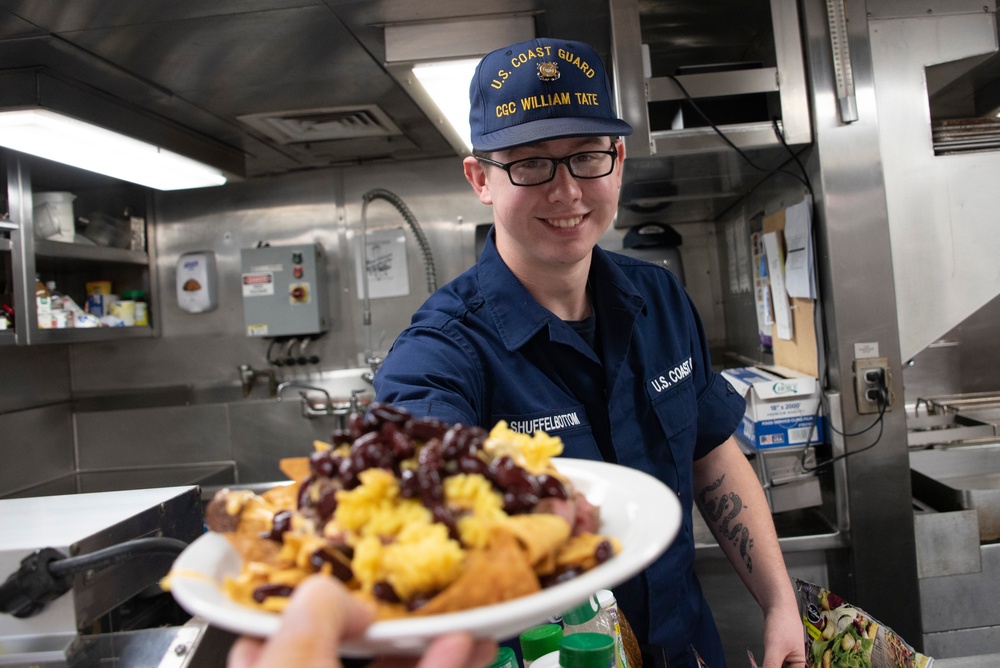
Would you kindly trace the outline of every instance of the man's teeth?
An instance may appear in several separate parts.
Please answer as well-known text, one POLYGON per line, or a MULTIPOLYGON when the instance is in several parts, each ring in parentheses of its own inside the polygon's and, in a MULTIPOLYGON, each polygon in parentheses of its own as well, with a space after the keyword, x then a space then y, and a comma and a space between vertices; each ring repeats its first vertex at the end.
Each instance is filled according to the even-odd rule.
POLYGON ((547 219, 548 223, 556 227, 565 228, 573 227, 579 224, 582 220, 582 215, 577 217, 562 219, 547 219))

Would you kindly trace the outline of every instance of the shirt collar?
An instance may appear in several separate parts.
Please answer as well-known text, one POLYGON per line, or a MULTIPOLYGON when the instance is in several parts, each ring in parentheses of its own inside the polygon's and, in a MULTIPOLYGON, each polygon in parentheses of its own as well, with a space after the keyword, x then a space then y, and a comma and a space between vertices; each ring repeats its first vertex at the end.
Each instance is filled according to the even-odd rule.
MULTIPOLYGON (((509 269, 497 251, 494 239, 495 230, 491 228, 477 266, 485 306, 496 323, 497 329, 507 349, 512 351, 521 347, 546 326, 550 326, 558 321, 555 315, 540 305, 509 269)), ((632 283, 620 269, 609 254, 599 247, 594 248, 590 274, 593 285, 601 287, 595 291, 600 311, 608 313, 624 311, 633 316, 644 307, 644 301, 632 283)))

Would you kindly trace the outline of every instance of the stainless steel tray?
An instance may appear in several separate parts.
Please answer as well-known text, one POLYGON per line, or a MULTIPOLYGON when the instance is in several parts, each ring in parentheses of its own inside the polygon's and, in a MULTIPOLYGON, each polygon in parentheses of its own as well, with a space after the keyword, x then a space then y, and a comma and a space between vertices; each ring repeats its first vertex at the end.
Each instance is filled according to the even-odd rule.
POLYGON ((978 512, 980 542, 1000 541, 1000 445, 984 446, 968 446, 943 449, 929 449, 910 452, 911 478, 914 497, 939 511, 950 511, 974 509, 978 512))

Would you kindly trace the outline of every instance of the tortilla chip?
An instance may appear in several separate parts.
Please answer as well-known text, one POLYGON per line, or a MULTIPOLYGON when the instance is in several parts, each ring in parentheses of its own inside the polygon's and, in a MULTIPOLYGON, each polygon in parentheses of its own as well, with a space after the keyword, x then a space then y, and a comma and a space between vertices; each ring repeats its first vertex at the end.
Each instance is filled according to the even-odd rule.
POLYGON ((265 491, 261 496, 266 502, 272 505, 277 509, 296 509, 298 502, 298 497, 301 484, 299 481, 291 484, 278 486, 265 491))
POLYGON ((621 546, 618 540, 614 538, 590 533, 582 533, 569 539, 557 552, 556 557, 557 566, 562 567, 573 565, 577 566, 584 570, 589 570, 598 564, 595 556, 595 552, 599 544, 606 541, 610 542, 615 555, 620 552, 621 546))
POLYGON ((530 563, 534 566, 538 565, 545 557, 555 552, 570 536, 571 528, 564 518, 554 514, 538 513, 509 516, 502 521, 501 526, 515 536, 527 553, 530 563))
POLYGON ((311 472, 310 467, 310 461, 308 457, 297 457, 295 458, 284 458, 279 461, 279 469, 285 474, 287 478, 296 482, 301 482, 310 476, 311 472))
POLYGON ((242 532, 227 533, 223 534, 245 562, 256 562, 270 564, 276 564, 278 560, 278 555, 281 550, 282 545, 274 541, 261 539, 256 533, 250 533, 242 532))
POLYGON ((453 612, 501 602, 540 591, 540 585, 528 559, 527 554, 513 534, 500 528, 492 532, 490 543, 485 549, 470 551, 465 570, 455 581, 423 606, 415 610, 412 614, 422 616, 453 612))

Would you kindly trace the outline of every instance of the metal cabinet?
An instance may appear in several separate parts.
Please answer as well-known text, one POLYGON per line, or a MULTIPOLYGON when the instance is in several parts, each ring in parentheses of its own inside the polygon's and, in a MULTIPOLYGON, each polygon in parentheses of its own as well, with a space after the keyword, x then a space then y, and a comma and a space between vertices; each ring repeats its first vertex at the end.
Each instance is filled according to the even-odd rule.
POLYGON ((0 221, 0 263, 3 298, 15 310, 14 328, 0 332, 0 345, 34 345, 153 337, 156 332, 153 320, 149 326, 40 329, 35 299, 35 277, 55 281, 58 288, 81 306, 86 303, 86 282, 97 280, 110 281, 117 294, 136 289, 146 294, 147 305, 155 302, 155 283, 150 277, 153 252, 151 240, 146 242, 146 248, 136 249, 48 240, 35 235, 33 193, 44 190, 58 189, 83 193, 80 198, 88 207, 121 206, 123 202, 144 219, 150 199, 145 189, 34 158, 10 150, 3 155, 6 173, 8 217, 0 221), (32 170, 39 174, 33 185, 32 170))

